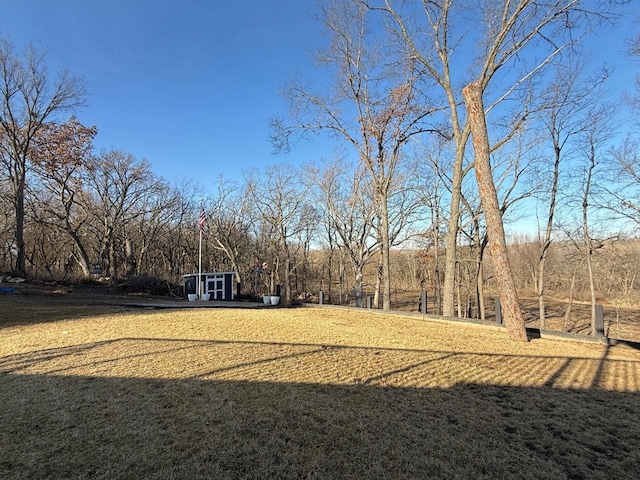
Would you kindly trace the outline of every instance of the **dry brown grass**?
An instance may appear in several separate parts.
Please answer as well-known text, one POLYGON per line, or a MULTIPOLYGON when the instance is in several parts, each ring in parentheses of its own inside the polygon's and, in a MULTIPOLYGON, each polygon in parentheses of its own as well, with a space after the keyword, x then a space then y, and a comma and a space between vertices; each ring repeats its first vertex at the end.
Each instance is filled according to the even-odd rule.
POLYGON ((0 299, 0 479, 14 479, 405 478, 621 478, 637 478, 640 459, 640 351, 626 347, 537 339, 527 344, 511 343, 501 329, 439 322, 331 308, 270 309, 247 310, 229 309, 150 311, 99 306, 43 305, 33 298, 0 299))

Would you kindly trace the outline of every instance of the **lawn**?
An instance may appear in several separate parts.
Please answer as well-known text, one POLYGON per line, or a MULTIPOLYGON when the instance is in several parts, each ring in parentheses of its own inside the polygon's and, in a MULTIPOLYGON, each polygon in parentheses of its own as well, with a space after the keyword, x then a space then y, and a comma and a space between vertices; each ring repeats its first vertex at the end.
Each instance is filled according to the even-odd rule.
POLYGON ((611 346, 541 338, 525 344, 511 342, 500 328, 448 323, 335 308, 146 310, 104 306, 60 305, 5 295, 0 301, 0 479, 246 479, 287 478, 608 479, 639 478, 640 454, 640 351, 626 346, 611 346))

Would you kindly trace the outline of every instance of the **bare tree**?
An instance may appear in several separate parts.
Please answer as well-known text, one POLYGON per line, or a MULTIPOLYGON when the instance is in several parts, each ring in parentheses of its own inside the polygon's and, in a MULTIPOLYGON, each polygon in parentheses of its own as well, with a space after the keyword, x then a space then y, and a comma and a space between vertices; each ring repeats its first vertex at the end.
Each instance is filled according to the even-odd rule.
MULTIPOLYGON (((474 141, 476 176, 490 235, 490 251, 493 257, 505 309, 505 318, 511 338, 526 341, 526 334, 506 250, 506 243, 490 165, 490 152, 499 144, 505 141, 519 128, 527 113, 521 110, 513 123, 515 128, 490 146, 486 116, 490 111, 517 92, 544 68, 569 45, 575 43, 587 26, 579 22, 587 16, 586 6, 580 0, 566 0, 555 2, 528 0, 511 1, 507 0, 457 2, 452 0, 422 0, 421 11, 425 20, 424 24, 416 24, 414 12, 400 8, 391 0, 385 0, 373 8, 385 12, 393 21, 397 37, 401 40, 411 58, 421 63, 443 90, 449 102, 450 123, 456 145, 456 158, 453 175, 454 180, 448 250, 456 250, 452 231, 456 230, 459 213, 459 191, 462 183, 463 159, 470 128, 475 131, 474 141), (472 67, 471 81, 465 77, 452 79, 452 65, 461 66, 454 55, 458 52, 469 52, 462 46, 474 42, 473 51, 478 52, 477 57, 465 65, 472 67), (457 83, 467 84, 461 91, 467 108, 467 123, 461 127, 457 83), (467 12, 471 12, 482 21, 473 32, 463 26, 467 12), (525 52, 535 47, 537 54, 533 63, 525 60, 525 52), (492 94, 485 112, 483 96, 492 94), (495 74, 504 72, 500 78, 495 74)), ((445 281, 445 314, 452 314, 452 274, 454 259, 448 257, 445 281)))
POLYGON ((559 66, 553 82, 542 97, 541 120, 552 151, 550 164, 551 168, 550 177, 544 174, 540 184, 549 186, 543 193, 547 206, 543 231, 539 233, 540 250, 537 262, 536 288, 538 299, 540 326, 544 328, 546 319, 544 294, 545 290, 545 270, 548 254, 552 243, 560 183, 561 165, 575 157, 577 148, 576 141, 584 132, 591 120, 589 116, 593 114, 593 106, 602 96, 604 83, 608 75, 606 69, 599 75, 589 78, 583 76, 583 67, 569 58, 567 66, 559 66))
POLYGON ((585 161, 582 197, 582 216, 583 252, 588 274, 591 305, 591 334, 596 335, 596 292, 592 257, 595 251, 603 247, 605 242, 592 239, 589 219, 590 207, 595 171, 600 159, 602 146, 611 137, 611 105, 599 104, 589 110, 588 122, 582 135, 582 153, 585 161))
POLYGON ((468 113, 468 120, 471 126, 475 159, 475 169, 479 192, 486 222, 489 244, 489 250, 493 260, 498 289, 502 303, 505 324, 511 338, 515 340, 527 341, 527 336, 523 318, 518 299, 517 291, 510 266, 500 207, 491 169, 489 140, 482 98, 482 87, 480 82, 476 81, 466 86, 463 90, 463 94, 468 113))
MULTIPOLYGON (((601 187, 606 193, 606 201, 604 207, 610 211, 618 218, 624 219, 630 222, 636 230, 640 228, 640 143, 638 139, 637 130, 640 125, 640 74, 635 77, 635 94, 626 97, 634 115, 634 121, 635 132, 626 135, 618 145, 610 148, 606 160, 607 182, 602 182, 601 187)), ((640 59, 640 33, 636 33, 628 39, 628 55, 630 59, 636 61, 640 59)), ((640 21, 640 16, 635 19, 640 21)))
POLYGON ((304 244, 301 240, 301 236, 308 232, 307 227, 317 221, 308 201, 308 187, 303 181, 298 171, 289 165, 278 165, 268 169, 264 175, 250 175, 247 179, 247 191, 253 203, 259 214, 259 220, 264 228, 263 236, 269 243, 270 262, 266 262, 265 270, 271 279, 270 284, 271 290, 284 279, 284 301, 288 303, 292 301, 292 289, 291 280, 299 260, 298 255, 304 244))
POLYGON ((406 17, 402 13, 402 9, 394 6, 391 1, 383 1, 381 6, 376 6, 372 3, 368 4, 369 8, 382 11, 389 15, 397 27, 396 35, 409 57, 422 64, 428 73, 443 90, 448 108, 448 124, 450 138, 455 144, 455 151, 451 177, 451 195, 446 244, 445 272, 443 290, 443 315, 454 316, 454 299, 457 237, 460 214, 460 198, 463 180, 469 168, 464 165, 466 147, 470 133, 469 126, 463 123, 463 118, 459 109, 461 102, 456 90, 457 80, 452 76, 451 59, 459 39, 452 38, 455 32, 449 27, 453 1, 429 1, 423 0, 421 8, 425 24, 415 23, 414 12, 409 12, 406 17))
POLYGON ((375 200, 379 213, 379 227, 382 263, 383 309, 390 309, 390 226, 389 200, 395 186, 394 179, 407 144, 411 138, 427 132, 440 131, 437 127, 426 122, 436 108, 424 108, 431 103, 417 85, 421 73, 415 67, 415 62, 389 62, 389 58, 382 55, 383 46, 374 44, 367 25, 367 9, 361 4, 347 0, 335 0, 322 11, 322 20, 331 38, 331 47, 319 54, 319 60, 336 72, 332 93, 328 95, 317 95, 299 82, 291 82, 285 93, 291 105, 291 124, 278 120, 271 121, 274 132, 272 139, 277 150, 286 150, 292 142, 311 133, 325 131, 354 148, 360 161, 370 175, 375 191, 375 200))
POLYGON ((360 168, 350 173, 342 162, 336 161, 319 174, 318 183, 321 200, 332 230, 338 236, 338 246, 348 254, 352 270, 355 289, 355 301, 356 307, 363 307, 364 283, 364 269, 375 253, 379 251, 380 246, 375 234, 375 227, 377 216, 377 212, 373 198, 374 192, 371 183, 360 168))
POLYGON ((241 284, 245 281, 243 263, 246 263, 246 259, 249 249, 250 240, 248 227, 249 217, 249 195, 237 185, 219 178, 212 200, 211 212, 208 216, 208 236, 213 240, 213 248, 223 253, 236 276, 236 281, 241 284))
POLYGON ((149 213, 152 208, 156 208, 152 203, 148 203, 162 185, 162 181, 152 173, 148 161, 137 159, 129 154, 115 150, 101 153, 88 168, 87 177, 87 184, 93 199, 91 213, 93 218, 92 225, 94 233, 101 243, 98 256, 107 276, 117 278, 123 273, 128 277, 136 274, 136 251, 145 245, 135 245, 133 224, 149 213))
POLYGON ((65 233, 70 239, 75 247, 73 257, 81 269, 84 277, 89 279, 92 268, 86 237, 82 234, 90 217, 87 209, 81 200, 88 198, 84 194, 84 182, 87 166, 91 161, 93 147, 92 141, 97 132, 96 127, 85 127, 73 117, 63 124, 45 124, 33 139, 29 154, 34 171, 37 175, 39 181, 31 187, 40 190, 32 195, 40 205, 35 211, 41 222, 65 233))
MULTIPOLYGON (((634 60, 640 59, 640 32, 636 32, 632 37, 628 39, 628 53, 630 58, 634 60)), ((638 116, 636 118, 636 124, 640 125, 640 102, 640 75, 637 75, 635 81, 635 95, 631 96, 630 103, 632 107, 638 116)), ((640 17, 636 16, 636 21, 640 21, 640 17)))
POLYGON ((596 155, 596 149, 592 138, 587 138, 587 164, 585 168, 585 174, 583 195, 582 202, 582 225, 585 259, 588 274, 591 305, 591 332, 593 336, 596 331, 595 327, 596 313, 596 295, 592 262, 592 256, 594 252, 594 245, 590 234, 588 217, 590 193, 595 168, 597 164, 596 155))
MULTIPOLYGON (((522 180, 523 176, 532 169, 536 156, 524 132, 519 132, 509 144, 502 144, 500 149, 493 152, 491 165, 495 178, 495 187, 499 205, 500 215, 505 222, 518 215, 518 204, 523 200, 532 196, 535 187, 526 184, 522 180)), ((464 191, 461 196, 461 201, 464 207, 460 229, 461 238, 466 237, 469 243, 468 249, 469 255, 466 268, 470 269, 475 264, 475 272, 469 274, 469 281, 476 284, 468 287, 468 291, 475 290, 475 295, 478 318, 485 319, 485 264, 487 249, 489 242, 488 230, 483 217, 483 206, 478 190, 469 188, 464 191)), ((462 315, 462 306, 458 301, 458 316, 462 315)), ((457 284, 460 285, 462 279, 458 279, 457 284)), ((458 259, 460 264, 463 259, 458 259)))
MULTIPOLYGON (((14 238, 13 217, 12 213, 13 209, 13 202, 10 194, 11 188, 8 174, 4 174, 4 168, 0 172, 0 268, 4 271, 8 271, 13 268, 12 263, 14 238)), ((1 162, 0 166, 4 166, 1 162)))
POLYGON ((137 187, 147 191, 138 205, 139 213, 128 227, 128 231, 125 238, 126 276, 154 275, 160 278, 165 277, 165 271, 156 264, 155 260, 162 257, 158 254, 157 246, 164 235, 170 235, 177 226, 171 224, 175 214, 175 205, 179 203, 179 193, 162 179, 152 174, 147 185, 137 187))
POLYGON ((627 136, 620 145, 612 148, 609 152, 607 163, 609 167, 608 181, 602 186, 607 194, 606 208, 613 212, 617 217, 629 220, 636 229, 640 228, 640 143, 633 136, 627 136))
POLYGON ((44 55, 31 46, 22 53, 17 55, 12 44, 4 39, 0 39, 0 157, 9 176, 15 225, 14 237, 16 258, 15 263, 15 271, 20 275, 26 275, 24 227, 25 221, 25 189, 30 162, 29 153, 34 138, 47 122, 53 120, 57 116, 83 105, 85 97, 85 86, 81 80, 63 70, 54 80, 49 77, 44 61, 44 55))
POLYGON ((173 200, 167 203, 163 213, 165 217, 162 232, 156 243, 156 252, 154 256, 158 259, 158 268, 162 268, 173 280, 182 279, 178 276, 187 273, 193 273, 197 269, 198 261, 197 225, 195 220, 199 212, 199 202, 203 195, 202 186, 192 181, 183 181, 171 188, 173 200))
MULTIPOLYGON (((453 169, 451 159, 450 142, 442 138, 438 138, 436 142, 429 142, 422 146, 416 153, 416 164, 414 168, 417 174, 423 179, 422 184, 416 188, 421 202, 429 211, 431 226, 425 234, 430 238, 427 243, 433 251, 433 275, 435 295, 435 310, 437 314, 444 314, 443 307, 443 279, 446 274, 446 268, 442 270, 441 256, 445 256, 445 265, 450 251, 446 246, 451 239, 447 227, 451 222, 446 213, 448 209, 451 214, 451 205, 447 208, 447 200, 460 203, 461 195, 453 193, 453 182, 450 173, 453 169)), ((460 208, 456 209, 455 232, 457 236, 460 219, 460 208)), ((453 316, 453 300, 451 300, 451 308, 446 315, 453 316)), ((425 251, 425 258, 431 258, 431 254, 425 251)), ((453 255, 454 267, 457 256, 453 255)), ((452 240, 457 245, 457 237, 452 240)))

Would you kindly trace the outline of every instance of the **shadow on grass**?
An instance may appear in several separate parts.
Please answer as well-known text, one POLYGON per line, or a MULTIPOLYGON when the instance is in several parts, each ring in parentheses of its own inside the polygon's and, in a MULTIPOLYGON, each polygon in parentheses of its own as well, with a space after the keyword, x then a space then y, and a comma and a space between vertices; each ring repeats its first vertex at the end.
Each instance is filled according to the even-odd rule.
POLYGON ((87 296, 80 296, 72 300, 54 295, 34 295, 9 294, 0 296, 0 329, 9 327, 78 319, 96 315, 115 315, 129 313, 126 307, 104 303, 104 299, 87 296))
POLYGON ((171 381, 105 378, 3 375, 0 379, 3 395, 0 472, 3 479, 158 478, 417 478, 636 478, 640 457, 638 439, 639 412, 637 395, 595 391, 561 391, 549 388, 525 388, 472 385, 459 385, 446 389, 418 389, 255 382, 176 380, 171 381))
POLYGON ((144 479, 337 478, 529 478, 542 479, 637 478, 637 466, 640 462, 640 399, 637 392, 639 362, 601 359, 534 357, 305 344, 129 338, 32 352, 0 358, 0 479, 144 479), (605 372, 627 370, 630 393, 612 392, 597 386, 605 372), (397 386, 417 378, 422 386, 434 378, 442 385, 447 377, 458 378, 463 369, 468 381, 432 388, 397 386), (505 385, 530 372, 547 380, 535 387, 505 385), (339 374, 354 376, 344 384, 329 384, 339 374), (575 389, 557 387, 572 378, 583 386, 575 389), (308 380, 290 381, 313 369, 308 380), (153 378, 172 374, 183 378, 153 378), (366 363, 368 378, 360 369, 366 363))

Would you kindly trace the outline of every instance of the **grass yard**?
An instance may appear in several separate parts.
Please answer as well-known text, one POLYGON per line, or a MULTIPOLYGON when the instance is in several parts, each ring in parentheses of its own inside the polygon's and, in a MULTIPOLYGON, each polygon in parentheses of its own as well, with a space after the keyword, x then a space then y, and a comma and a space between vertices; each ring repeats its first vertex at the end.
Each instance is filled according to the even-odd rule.
POLYGON ((640 351, 629 347, 537 339, 527 344, 511 343, 499 328, 444 323, 333 308, 146 310, 102 306, 58 305, 18 296, 0 297, 0 477, 4 479, 222 479, 313 478, 402 479, 637 479, 640 475, 640 351))

